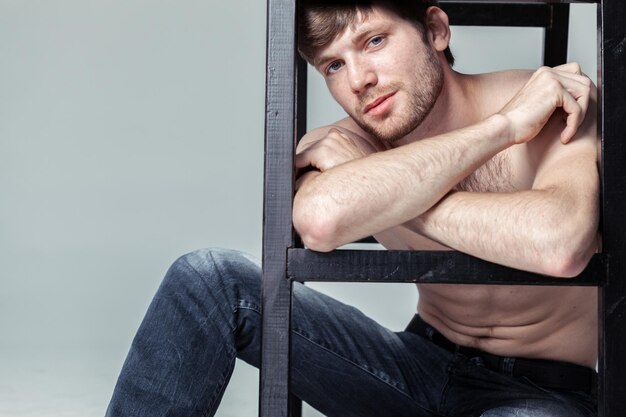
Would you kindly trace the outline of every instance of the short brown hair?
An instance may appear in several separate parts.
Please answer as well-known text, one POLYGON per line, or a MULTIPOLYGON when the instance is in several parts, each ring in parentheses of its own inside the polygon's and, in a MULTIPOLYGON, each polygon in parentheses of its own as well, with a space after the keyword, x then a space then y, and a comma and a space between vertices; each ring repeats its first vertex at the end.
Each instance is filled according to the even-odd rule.
MULTIPOLYGON (((329 44, 342 32, 350 26, 355 24, 359 15, 367 16, 375 6, 385 8, 412 23, 425 37, 425 11, 432 6, 438 7, 438 0, 300 0, 298 10, 298 50, 301 56, 313 65, 315 54, 319 49, 329 44)), ((449 48, 445 49, 444 54, 451 67, 454 63, 454 58, 449 48)))

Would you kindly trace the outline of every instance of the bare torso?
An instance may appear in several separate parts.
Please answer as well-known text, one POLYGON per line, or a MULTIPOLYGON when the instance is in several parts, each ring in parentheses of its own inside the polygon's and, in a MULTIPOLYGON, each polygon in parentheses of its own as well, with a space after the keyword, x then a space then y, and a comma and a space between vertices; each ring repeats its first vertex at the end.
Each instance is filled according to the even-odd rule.
MULTIPOLYGON (((597 332, 597 289, 585 287, 513 286, 421 284, 417 286, 420 294, 418 309, 420 316, 436 328, 450 340, 458 344, 477 348, 497 355, 563 360, 595 368, 597 356, 596 336, 597 332)), ((558 140, 558 120, 549 123, 539 136, 527 144, 514 146, 501 153, 457 186, 457 189, 480 192, 510 192, 530 189, 536 172, 536 158, 548 147, 558 140)), ((485 101, 484 116, 497 112, 521 86, 531 73, 514 72, 482 75, 476 79, 483 97, 497 97, 485 101)), ((402 226, 398 226, 375 236, 387 249, 414 250, 442 250, 449 249, 402 226)), ((365 134, 347 119, 342 122, 345 127, 365 134)))

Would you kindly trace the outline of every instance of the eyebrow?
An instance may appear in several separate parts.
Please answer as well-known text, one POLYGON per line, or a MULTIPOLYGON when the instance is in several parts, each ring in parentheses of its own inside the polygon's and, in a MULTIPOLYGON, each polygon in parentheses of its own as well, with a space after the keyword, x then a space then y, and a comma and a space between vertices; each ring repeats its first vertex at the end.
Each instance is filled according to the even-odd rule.
POLYGON ((314 66, 319 70, 321 71, 326 64, 331 61, 335 59, 331 56, 323 57, 322 55, 321 59, 318 59, 314 60, 314 66))

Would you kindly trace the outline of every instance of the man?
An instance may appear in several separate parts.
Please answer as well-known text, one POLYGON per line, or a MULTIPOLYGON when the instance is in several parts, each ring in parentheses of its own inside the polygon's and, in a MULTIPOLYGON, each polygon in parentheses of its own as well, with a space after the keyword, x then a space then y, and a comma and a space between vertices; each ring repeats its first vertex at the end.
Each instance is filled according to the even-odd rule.
MULTIPOLYGON (((452 71, 447 15, 431 1, 403 1, 350 2, 346 5, 308 4, 300 18, 300 51, 324 77, 333 96, 350 117, 307 134, 298 145, 296 164, 300 171, 294 205, 294 224, 309 249, 327 251, 372 233, 387 249, 455 249, 504 265, 564 278, 579 274, 597 248, 598 202, 597 143, 592 85, 575 64, 530 72, 514 71, 469 76, 452 71)), ((405 332, 391 332, 353 308, 300 285, 294 286, 292 392, 328 416, 594 416, 593 376, 596 359, 596 290, 577 287, 548 287, 419 285, 418 313, 405 332)), ((213 416, 237 357, 258 366, 260 338, 258 266, 242 253, 207 249, 181 257, 168 272, 136 336, 106 415, 111 416, 213 416)))

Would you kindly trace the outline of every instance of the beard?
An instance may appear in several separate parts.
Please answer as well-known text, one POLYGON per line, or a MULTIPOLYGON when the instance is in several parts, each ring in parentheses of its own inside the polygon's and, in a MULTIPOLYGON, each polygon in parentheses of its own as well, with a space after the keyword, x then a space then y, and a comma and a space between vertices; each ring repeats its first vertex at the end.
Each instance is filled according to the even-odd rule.
POLYGON ((410 86, 402 82, 391 83, 380 89, 372 89, 360 98, 357 107, 351 116, 356 123, 365 131, 382 141, 392 143, 404 137, 417 128, 429 114, 437 100, 443 87, 443 70, 440 63, 432 49, 427 49, 421 64, 423 71, 412 78, 410 86), (408 103, 406 107, 387 114, 376 120, 368 120, 364 117, 363 110, 368 103, 376 98, 395 91, 405 91, 408 96, 408 103))

